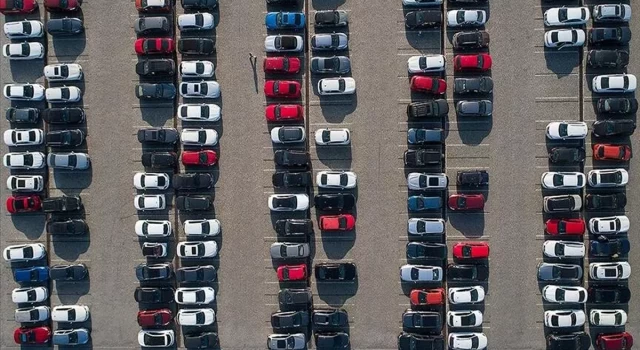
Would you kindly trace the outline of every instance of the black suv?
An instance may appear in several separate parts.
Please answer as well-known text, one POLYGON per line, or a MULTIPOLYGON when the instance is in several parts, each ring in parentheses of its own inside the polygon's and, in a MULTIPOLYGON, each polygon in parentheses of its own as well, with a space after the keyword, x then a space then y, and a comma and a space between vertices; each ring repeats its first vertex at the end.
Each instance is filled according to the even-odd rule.
POLYGON ((563 350, 568 349, 583 350, 587 350, 590 348, 591 342, 590 336, 584 332, 576 332, 568 334, 551 334, 547 336, 547 350, 563 350))
POLYGON ((83 109, 78 107, 65 107, 61 108, 50 108, 43 110, 42 117, 45 122, 51 124, 65 124, 80 123, 84 122, 85 118, 85 113, 83 109))
POLYGON ((272 183, 274 187, 279 188, 300 187, 304 187, 308 186, 312 184, 311 173, 309 172, 277 172, 272 175, 272 183))
POLYGON ((176 89, 174 85, 169 83, 157 83, 159 84, 151 83, 145 83, 136 85, 135 90, 136 97, 139 99, 149 100, 158 99, 173 99, 176 95, 176 89))
POLYGON ((626 206, 627 200, 625 193, 614 193, 612 194, 589 194, 585 196, 585 203, 586 209, 591 210, 617 210, 622 209, 626 206))
POLYGON ((84 29, 82 20, 78 18, 61 18, 59 19, 49 19, 46 24, 46 30, 50 35, 54 36, 73 35, 82 33, 84 29))
POLYGON ((176 190, 187 190, 208 189, 212 187, 214 181, 212 176, 208 173, 184 173, 182 174, 177 174, 173 175, 172 187, 176 190))
POLYGON ((611 304, 628 303, 630 299, 631 295, 629 288, 625 286, 596 286, 588 289, 588 295, 589 297, 588 302, 592 303, 601 304, 611 304))
POLYGON ((356 265, 352 263, 321 263, 315 265, 314 270, 315 276, 318 281, 354 281, 357 275, 356 265))
POLYGON ((147 128, 138 130, 137 134, 137 138, 140 143, 149 142, 160 143, 173 144, 177 142, 179 138, 179 135, 176 129, 172 128, 147 128))
POLYGON ((279 306, 281 310, 289 310, 302 308, 303 309, 307 309, 310 304, 312 304, 312 293, 309 288, 303 289, 292 289, 287 288, 279 290, 278 296, 279 306))
POLYGON ((406 113, 409 118, 426 118, 441 117, 446 116, 449 111, 448 102, 444 99, 437 99, 424 102, 414 102, 407 105, 406 113))
POLYGON ((489 77, 471 77, 467 78, 454 78, 454 94, 458 94, 462 95, 472 93, 490 94, 493 90, 493 80, 489 77))
POLYGON ((440 333, 443 325, 442 321, 442 317, 440 312, 430 311, 417 311, 407 310, 402 316, 402 325, 404 329, 407 329, 426 332, 440 333))
POLYGON ((485 31, 472 31, 462 32, 456 33, 453 37, 453 48, 458 50, 471 49, 476 49, 488 47, 490 40, 490 35, 485 31))
POLYGON ((638 108, 638 104, 637 99, 633 98, 600 98, 597 103, 597 113, 623 114, 632 114, 637 112, 638 108))
POLYGON ((178 42, 178 48, 179 52, 185 55, 209 55, 213 53, 215 49, 215 43, 212 39, 204 38, 181 38, 178 42))
POLYGON ((176 166, 177 161, 177 157, 176 153, 172 152, 148 152, 142 154, 141 159, 142 165, 146 167, 153 168, 172 168, 176 166))
POLYGON ((161 288, 153 287, 150 288, 146 287, 137 287, 134 293, 134 299, 139 303, 171 303, 174 299, 174 292, 173 288, 169 288, 165 287, 161 288))
POLYGON ((181 0, 181 4, 184 9, 187 10, 211 10, 217 7, 218 5, 218 0, 181 0))
POLYGON ((206 265, 204 266, 195 266, 183 267, 176 270, 176 280, 181 283, 204 282, 210 282, 215 280, 217 276, 217 273, 215 269, 212 265, 206 265))
POLYGON ((439 26, 442 22, 442 12, 438 10, 422 10, 420 11, 412 11, 407 13, 405 17, 405 24, 407 28, 415 29, 416 28, 426 28, 439 26))
POLYGON ((50 279, 55 280, 83 280, 87 275, 87 266, 84 264, 75 264, 71 265, 55 265, 50 267, 49 274, 50 279))
POLYGON ((351 210, 354 206, 356 201, 354 196, 352 194, 332 193, 327 194, 321 194, 315 196, 314 201, 316 209, 326 211, 342 211, 351 210))
POLYGON ((398 336, 398 349, 401 350, 427 349, 432 350, 445 350, 445 343, 444 339, 441 335, 435 336, 427 336, 403 332, 398 336))
POLYGON ((623 68, 627 66, 629 62, 629 54, 627 51, 619 50, 590 50, 588 54, 587 61, 589 66, 593 68, 623 68))
POLYGON ((457 181, 457 185, 462 186, 471 186, 475 187, 487 185, 489 182, 489 173, 485 170, 474 170, 470 171, 458 171, 456 177, 457 181))
POLYGON ((144 61, 138 62, 135 69, 137 74, 141 76, 149 77, 166 76, 172 76, 175 72, 175 62, 170 59, 149 59, 144 61))
POLYGON ((84 220, 80 219, 66 219, 68 220, 56 221, 48 221, 46 225, 47 232, 52 235, 81 235, 86 234, 88 230, 88 226, 84 220))
POLYGON ((593 28, 589 30, 588 37, 590 44, 625 44, 629 42, 631 38, 631 30, 627 27, 618 27, 616 28, 593 28))
POLYGON ((208 210, 212 205, 212 200, 211 196, 201 195, 197 196, 178 196, 176 199, 176 207, 181 211, 195 211, 208 210))
POLYGON ((34 124, 38 122, 39 118, 39 113, 40 115, 39 109, 30 107, 28 108, 19 108, 11 107, 6 110, 6 119, 10 122, 15 123, 19 123, 24 124, 22 123, 34 124))
POLYGON ((274 161, 277 165, 284 166, 307 166, 310 161, 310 157, 308 153, 304 151, 296 150, 277 150, 274 154, 274 161))
POLYGON ((449 264, 447 270, 447 279, 455 281, 485 281, 488 279, 489 271, 488 267, 483 265, 471 265, 453 264, 449 264))
POLYGON ((56 147, 75 147, 80 145, 84 142, 85 136, 81 130, 77 129, 71 130, 63 130, 51 131, 46 134, 45 138, 47 146, 56 147))
POLYGON ((410 167, 415 167, 436 166, 441 164, 443 157, 441 150, 437 149, 412 149, 404 152, 404 162, 405 166, 410 167))
POLYGON ((216 348, 218 344, 219 340, 217 334, 213 332, 206 332, 202 333, 188 333, 184 335, 184 344, 185 348, 192 349, 207 349, 216 348))
POLYGON ((45 213, 57 212, 61 212, 76 211, 82 209, 82 202, 80 196, 62 196, 58 197, 50 197, 42 200, 42 208, 45 213))
POLYGON ((159 17, 143 17, 136 19, 134 26, 135 32, 140 35, 153 34, 170 34, 170 28, 169 23, 166 17, 159 17))
POLYGON ((307 219, 280 219, 282 220, 277 220, 274 227, 277 234, 283 236, 290 236, 294 237, 299 236, 306 237, 313 229, 313 225, 311 220, 307 219))
POLYGON ((447 248, 446 244, 438 243, 416 242, 409 242, 406 246, 406 259, 446 259, 447 257, 447 248))
POLYGON ((553 163, 579 163, 584 161, 585 157, 585 152, 584 148, 580 147, 556 147, 551 149, 549 153, 549 160, 553 163))
POLYGON ((594 136, 598 137, 619 136, 628 136, 632 135, 636 127, 636 123, 630 119, 609 119, 603 120, 595 121, 592 126, 592 131, 594 136))

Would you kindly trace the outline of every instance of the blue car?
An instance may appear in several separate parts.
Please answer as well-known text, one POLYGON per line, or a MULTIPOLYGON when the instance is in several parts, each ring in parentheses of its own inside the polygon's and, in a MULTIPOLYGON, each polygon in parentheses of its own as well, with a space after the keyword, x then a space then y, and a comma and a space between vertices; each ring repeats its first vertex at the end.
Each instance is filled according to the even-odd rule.
POLYGON ((265 24, 268 30, 291 29, 296 30, 305 28, 305 17, 303 13, 299 12, 268 12, 265 18, 265 24))
POLYGON ((49 280, 49 268, 45 266, 36 267, 17 269, 14 272, 14 280, 19 283, 22 282, 43 282, 49 280))
POLYGON ((413 212, 417 211, 440 210, 442 207, 442 197, 426 197, 421 195, 419 196, 410 196, 408 199, 408 209, 413 212))

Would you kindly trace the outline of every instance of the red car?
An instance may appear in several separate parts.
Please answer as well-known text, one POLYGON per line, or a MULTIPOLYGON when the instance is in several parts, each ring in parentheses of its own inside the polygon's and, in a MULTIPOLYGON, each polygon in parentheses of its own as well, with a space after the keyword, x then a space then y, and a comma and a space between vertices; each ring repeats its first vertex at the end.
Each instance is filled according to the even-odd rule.
POLYGON ((547 234, 554 235, 584 235, 586 225, 584 220, 580 218, 573 218, 571 219, 550 219, 546 221, 545 225, 545 229, 547 234))
POLYGON ((411 79, 411 90, 418 92, 422 92, 432 94, 444 94, 446 91, 446 81, 442 79, 435 78, 424 76, 413 76, 411 79))
POLYGON ((182 151, 182 165, 212 166, 216 163, 218 158, 216 152, 212 150, 203 150, 199 151, 182 151))
POLYGON ((485 199, 482 194, 455 194, 448 197, 448 206, 451 210, 458 211, 481 210, 484 208, 484 203, 485 199))
POLYGON ((287 73, 294 74, 300 72, 301 63, 299 59, 294 57, 268 57, 264 59, 263 63, 264 73, 287 73))
POLYGON ((0 0, 0 13, 7 14, 25 14, 30 13, 36 10, 38 6, 36 0, 24 0, 20 1, 10 0, 0 0))
POLYGON ((267 97, 288 98, 299 98, 301 95, 301 86, 299 82, 294 81, 272 80, 266 80, 264 86, 264 92, 267 97))
POLYGON ((14 340, 16 344, 45 344, 49 342, 52 333, 50 328, 42 326, 43 327, 23 327, 17 328, 14 332, 14 340))
POLYGON ((173 317, 172 316, 171 310, 164 308, 166 309, 147 310, 139 311, 137 315, 137 319, 138 323, 141 327, 164 326, 168 325, 171 321, 173 317))
POLYGON ((438 288, 434 289, 415 289, 411 290, 410 295, 410 301, 412 305, 416 306, 439 305, 443 304, 445 300, 445 292, 443 288, 438 288))
POLYGON ((135 50, 138 55, 153 54, 168 54, 173 53, 174 49, 174 43, 173 39, 169 38, 140 38, 135 41, 135 50))
POLYGON ((319 221, 319 226, 321 230, 330 231, 342 231, 353 230, 355 226, 355 217, 350 214, 343 214, 339 215, 326 215, 320 216, 319 221))
POLYGON ((631 334, 627 332, 621 332, 623 333, 609 334, 599 334, 596 340, 596 346, 598 350, 627 350, 632 348, 633 344, 633 338, 631 334))
POLYGON ((47 11, 74 11, 80 8, 81 3, 77 0, 44 0, 44 5, 47 11))
POLYGON ((20 196, 11 196, 7 198, 6 203, 7 212, 12 213, 32 212, 41 210, 41 200, 39 196, 35 195, 22 195, 20 196))
POLYGON ((171 12, 171 0, 135 0, 136 8, 139 12, 171 12))
POLYGON ((265 116, 268 122, 272 122, 303 121, 303 108, 301 105, 289 104, 273 104, 269 105, 265 108, 265 116))
POLYGON ((593 147, 593 159, 598 160, 627 161, 631 159, 632 155, 631 148, 625 145, 601 144, 595 144, 593 147))
POLYGON ((458 242, 453 247, 453 254, 455 258, 460 259, 479 259, 488 258, 490 251, 488 243, 484 242, 458 242))
POLYGON ((285 265, 277 267, 277 272, 278 280, 282 282, 285 281, 295 281, 302 280, 306 279, 307 275, 306 274, 307 268, 305 264, 298 265, 285 265))
POLYGON ((492 64, 492 60, 490 54, 480 53, 482 54, 462 55, 458 55, 454 57, 454 69, 457 71, 486 71, 491 69, 492 64))

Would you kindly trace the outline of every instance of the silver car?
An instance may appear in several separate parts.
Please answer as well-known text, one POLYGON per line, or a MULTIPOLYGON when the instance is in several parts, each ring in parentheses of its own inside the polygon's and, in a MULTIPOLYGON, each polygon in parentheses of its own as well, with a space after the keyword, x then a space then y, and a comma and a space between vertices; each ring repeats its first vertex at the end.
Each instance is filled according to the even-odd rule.
POLYGON ((15 321, 19 323, 23 323, 40 322, 48 320, 50 316, 50 308, 46 306, 38 306, 34 307, 21 308, 16 309, 14 315, 15 321))
POLYGON ((85 153, 79 153, 71 152, 69 153, 49 153, 47 156, 47 163, 50 168, 64 169, 69 170, 85 170, 89 168, 91 164, 89 155, 85 153))
POLYGON ((90 337, 89 332, 86 328, 79 328, 75 329, 70 329, 58 330, 54 331, 52 338, 52 343, 55 345, 80 345, 88 343, 90 337))
POLYGON ((278 242, 271 245, 270 252, 271 258, 275 259, 304 258, 309 255, 309 247, 308 243, 298 243, 278 242))
POLYGON ((408 233, 411 235, 439 235, 443 234, 444 230, 445 224, 443 219, 414 218, 408 219, 408 233))
POLYGON ((335 56, 331 57, 312 57, 310 64, 310 68, 312 73, 317 74, 345 74, 350 72, 351 68, 351 62, 349 58, 345 56, 335 56))
POLYGON ((345 50, 348 46, 348 38, 346 34, 342 33, 329 33, 327 34, 316 34, 311 37, 311 49, 316 51, 333 50, 345 50))
POLYGON ((273 350, 301 350, 306 348, 306 337, 304 333, 296 333, 294 334, 273 334, 269 335, 267 341, 267 345, 268 349, 273 350))

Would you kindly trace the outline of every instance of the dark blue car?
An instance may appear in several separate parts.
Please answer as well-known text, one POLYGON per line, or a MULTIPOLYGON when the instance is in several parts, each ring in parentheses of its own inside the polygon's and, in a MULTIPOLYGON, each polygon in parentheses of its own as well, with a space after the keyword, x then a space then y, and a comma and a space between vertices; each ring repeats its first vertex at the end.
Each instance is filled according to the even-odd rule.
POLYGON ((413 212, 417 211, 438 210, 442 208, 442 197, 426 197, 421 195, 419 196, 410 196, 408 199, 408 209, 413 212))
POLYGON ((49 280, 49 268, 45 266, 35 267, 17 269, 14 272, 14 280, 19 283, 22 282, 43 282, 49 280))
POLYGON ((597 240, 591 240, 590 245, 590 251, 592 256, 599 257, 610 257, 614 256, 627 255, 630 250, 630 243, 628 239, 621 238, 619 239, 610 239, 601 235, 597 240))
POLYGON ((268 12, 265 18, 265 24, 268 30, 289 29, 297 30, 305 28, 305 17, 303 13, 299 12, 268 12))

